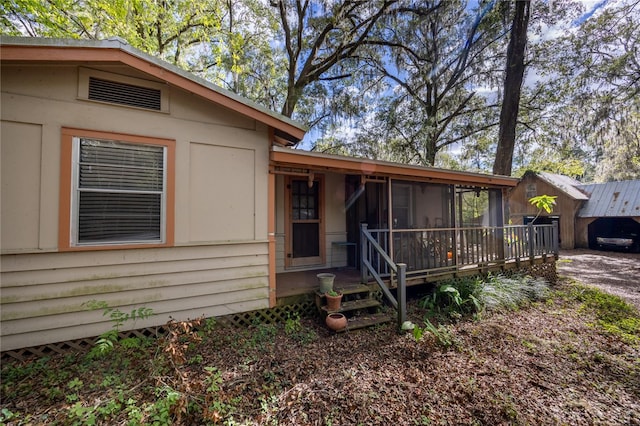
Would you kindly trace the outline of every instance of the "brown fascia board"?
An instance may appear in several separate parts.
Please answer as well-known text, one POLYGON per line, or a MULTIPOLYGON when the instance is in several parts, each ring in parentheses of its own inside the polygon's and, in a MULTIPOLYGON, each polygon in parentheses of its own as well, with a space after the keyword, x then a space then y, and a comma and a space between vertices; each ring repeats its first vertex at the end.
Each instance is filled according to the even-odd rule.
POLYGON ((11 37, 1 37, 0 42, 0 57, 2 62, 16 61, 27 62, 113 62, 122 63, 154 77, 246 116, 291 136, 295 142, 301 140, 306 132, 306 128, 293 120, 270 111, 263 107, 215 85, 188 72, 133 48, 121 39, 111 39, 103 41, 54 39, 11 37))
POLYGON ((400 179, 439 183, 457 184, 488 187, 515 187, 519 180, 511 177, 496 175, 487 175, 478 173, 464 172, 381 161, 314 153, 286 148, 273 147, 270 156, 273 166, 286 167, 316 171, 324 171, 371 176, 382 176, 400 179))

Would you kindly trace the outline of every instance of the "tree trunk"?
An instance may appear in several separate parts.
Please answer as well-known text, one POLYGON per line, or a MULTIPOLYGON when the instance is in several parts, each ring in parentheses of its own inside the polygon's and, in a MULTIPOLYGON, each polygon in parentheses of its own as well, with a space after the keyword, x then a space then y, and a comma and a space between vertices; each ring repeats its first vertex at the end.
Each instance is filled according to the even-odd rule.
POLYGON ((493 174, 511 175, 512 169, 513 154, 515 145, 516 127, 519 109, 521 90, 525 68, 525 51, 527 40, 527 32, 530 13, 530 0, 515 0, 515 10, 507 53, 506 75, 504 85, 504 96, 501 110, 499 136, 498 145, 493 170, 493 174))
POLYGON ((281 110, 281 114, 287 117, 291 118, 295 110, 297 104, 300 98, 300 89, 297 88, 294 83, 289 83, 289 86, 287 90, 287 96, 284 104, 281 110))

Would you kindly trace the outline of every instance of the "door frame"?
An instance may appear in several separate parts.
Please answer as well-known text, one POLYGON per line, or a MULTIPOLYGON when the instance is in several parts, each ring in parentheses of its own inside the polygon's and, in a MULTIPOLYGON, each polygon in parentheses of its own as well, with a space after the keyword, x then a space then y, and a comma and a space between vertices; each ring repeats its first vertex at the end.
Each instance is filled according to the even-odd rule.
POLYGON ((304 180, 304 177, 292 176, 287 176, 285 180, 284 196, 285 244, 284 263, 285 269, 291 268, 313 266, 323 266, 326 262, 326 252, 325 247, 326 243, 325 232, 325 182, 324 175, 320 174, 314 174, 307 179, 317 183, 318 187, 318 202, 319 248, 319 256, 293 259, 293 240, 292 236, 293 230, 293 221, 291 215, 291 182, 295 180, 304 180))

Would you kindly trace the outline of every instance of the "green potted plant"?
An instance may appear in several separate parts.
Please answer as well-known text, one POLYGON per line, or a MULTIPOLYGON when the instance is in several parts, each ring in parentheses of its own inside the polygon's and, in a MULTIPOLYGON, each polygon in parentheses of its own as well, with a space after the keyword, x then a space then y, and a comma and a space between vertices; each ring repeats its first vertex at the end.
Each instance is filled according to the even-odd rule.
POLYGON ((327 302, 327 310, 331 312, 332 311, 336 311, 340 309, 341 300, 343 296, 343 294, 334 290, 330 290, 325 294, 327 302))

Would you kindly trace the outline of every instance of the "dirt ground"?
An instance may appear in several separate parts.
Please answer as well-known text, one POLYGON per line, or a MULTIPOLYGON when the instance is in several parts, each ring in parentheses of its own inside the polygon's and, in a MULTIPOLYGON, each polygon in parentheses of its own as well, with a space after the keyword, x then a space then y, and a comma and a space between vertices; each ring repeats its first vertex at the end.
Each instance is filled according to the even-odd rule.
MULTIPOLYGON (((464 319, 447 324, 417 340, 410 334, 399 334, 394 323, 338 334, 329 331, 317 318, 304 318, 277 325, 262 324, 233 328, 212 323, 193 333, 185 323, 167 325, 169 332, 162 339, 137 340, 137 344, 120 342, 108 355, 92 359, 81 353, 54 356, 25 362, 5 362, 0 370, 0 425, 120 425, 166 424, 177 425, 212 424, 273 425, 395 425, 399 426, 438 425, 640 425, 640 344, 630 343, 600 327, 597 311, 587 306, 582 289, 574 291, 566 279, 559 280, 552 299, 515 310, 486 312, 478 320, 464 319)), ((620 293, 639 304, 640 255, 599 252, 579 251, 563 253, 559 273, 620 293)), ((408 302, 408 319, 422 325, 425 312, 416 299, 408 302)), ((637 339, 636 316, 627 318, 629 339, 637 339)), ((589 295, 589 302, 603 302, 597 295, 589 295)))
MULTIPOLYGON (((556 289, 564 293, 552 300, 517 310, 487 314, 479 321, 462 320, 439 331, 451 344, 443 348, 434 334, 428 333, 418 342, 409 334, 397 334, 394 324, 334 335, 314 318, 302 319, 298 331, 261 324, 237 329, 215 326, 194 340, 185 335, 173 341, 162 340, 142 348, 125 349, 121 344, 107 356, 91 361, 81 355, 55 356, 46 361, 3 365, 0 390, 0 425, 5 415, 10 426, 32 425, 217 424, 299 426, 331 425, 404 426, 427 425, 640 425, 640 349, 598 329, 593 313, 572 297, 572 290, 561 282, 556 289), (163 355, 185 351, 183 363, 171 362, 163 355)), ((425 312, 413 302, 409 305, 409 318, 419 325, 425 312)))
POLYGON ((557 265, 558 273, 578 280, 585 284, 599 287, 603 290, 624 298, 636 306, 640 311, 640 253, 633 253, 580 249, 560 251, 560 260, 557 265))

